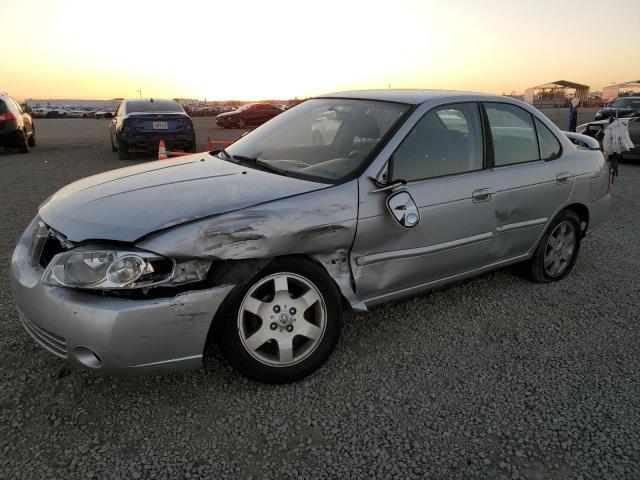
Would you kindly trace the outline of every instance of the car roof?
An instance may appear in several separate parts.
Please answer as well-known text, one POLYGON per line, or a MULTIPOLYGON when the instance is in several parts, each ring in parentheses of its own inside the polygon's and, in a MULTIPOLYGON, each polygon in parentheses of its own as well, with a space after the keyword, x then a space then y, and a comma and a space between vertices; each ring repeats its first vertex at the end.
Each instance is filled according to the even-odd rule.
POLYGON ((154 102, 159 101, 166 102, 179 103, 172 99, 158 98, 130 98, 128 99, 124 99, 123 102, 154 102))
POLYGON ((369 90, 361 90, 345 91, 326 94, 321 95, 315 98, 339 98, 362 99, 384 101, 396 102, 417 105, 430 100, 443 98, 452 99, 463 97, 467 99, 470 97, 475 97, 486 100, 490 98, 499 98, 498 96, 481 93, 463 91, 447 90, 425 89, 373 89, 369 90))

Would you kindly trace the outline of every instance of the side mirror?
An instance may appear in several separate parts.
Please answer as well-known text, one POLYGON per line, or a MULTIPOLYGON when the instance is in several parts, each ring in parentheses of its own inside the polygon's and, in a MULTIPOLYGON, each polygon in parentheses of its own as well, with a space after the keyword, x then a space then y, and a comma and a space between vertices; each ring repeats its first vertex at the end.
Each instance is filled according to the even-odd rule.
POLYGON ((405 191, 400 191, 390 196, 387 200, 387 205, 389 210, 399 224, 406 228, 411 228, 417 225, 420 220, 419 210, 410 194, 405 191))

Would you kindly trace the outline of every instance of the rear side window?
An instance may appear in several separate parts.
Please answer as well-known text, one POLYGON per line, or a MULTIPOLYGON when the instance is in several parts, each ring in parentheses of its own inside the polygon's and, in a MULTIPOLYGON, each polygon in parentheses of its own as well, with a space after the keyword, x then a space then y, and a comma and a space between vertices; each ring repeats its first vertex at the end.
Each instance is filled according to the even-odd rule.
POLYGON ((126 108, 127 113, 138 112, 183 112, 182 107, 178 103, 164 100, 154 100, 153 102, 149 101, 127 101, 126 108))
POLYGON ((541 159, 546 160, 558 157, 561 151, 561 145, 555 136, 541 121, 536 118, 535 120, 540 148, 541 159))
POLYGON ((497 103, 486 103, 485 107, 493 141, 495 166, 501 166, 539 160, 538 143, 532 115, 523 109, 513 105, 497 103))
POLYGON ((0 115, 7 113, 8 109, 7 110, 7 106, 4 101, 0 100, 0 115))
POLYGON ((474 103, 465 103, 444 106, 427 112, 415 125, 394 154, 392 165, 392 175, 394 179, 402 179, 407 181, 424 179, 475 171, 483 168, 483 153, 482 130, 478 105, 474 103))

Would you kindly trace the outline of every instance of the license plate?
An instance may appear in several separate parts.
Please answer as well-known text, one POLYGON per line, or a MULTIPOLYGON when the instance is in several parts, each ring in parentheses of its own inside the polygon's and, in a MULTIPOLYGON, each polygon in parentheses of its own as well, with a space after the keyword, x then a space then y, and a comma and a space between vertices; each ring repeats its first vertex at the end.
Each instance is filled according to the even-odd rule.
POLYGON ((153 122, 153 129, 156 130, 163 130, 168 129, 168 125, 166 121, 156 121, 158 122, 153 122))

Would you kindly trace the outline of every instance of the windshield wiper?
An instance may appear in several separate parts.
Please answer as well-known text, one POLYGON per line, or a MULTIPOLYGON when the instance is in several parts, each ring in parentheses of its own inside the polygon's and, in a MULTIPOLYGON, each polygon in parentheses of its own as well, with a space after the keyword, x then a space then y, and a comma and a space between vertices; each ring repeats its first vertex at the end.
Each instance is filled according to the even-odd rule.
POLYGON ((211 154, 216 155, 222 154, 223 157, 227 160, 232 160, 232 156, 223 148, 222 149, 212 150, 214 151, 210 152, 211 154))
POLYGON ((289 170, 283 169, 272 164, 271 162, 257 158, 256 158, 254 159, 253 159, 256 164, 283 175, 287 176, 290 172, 289 170))

